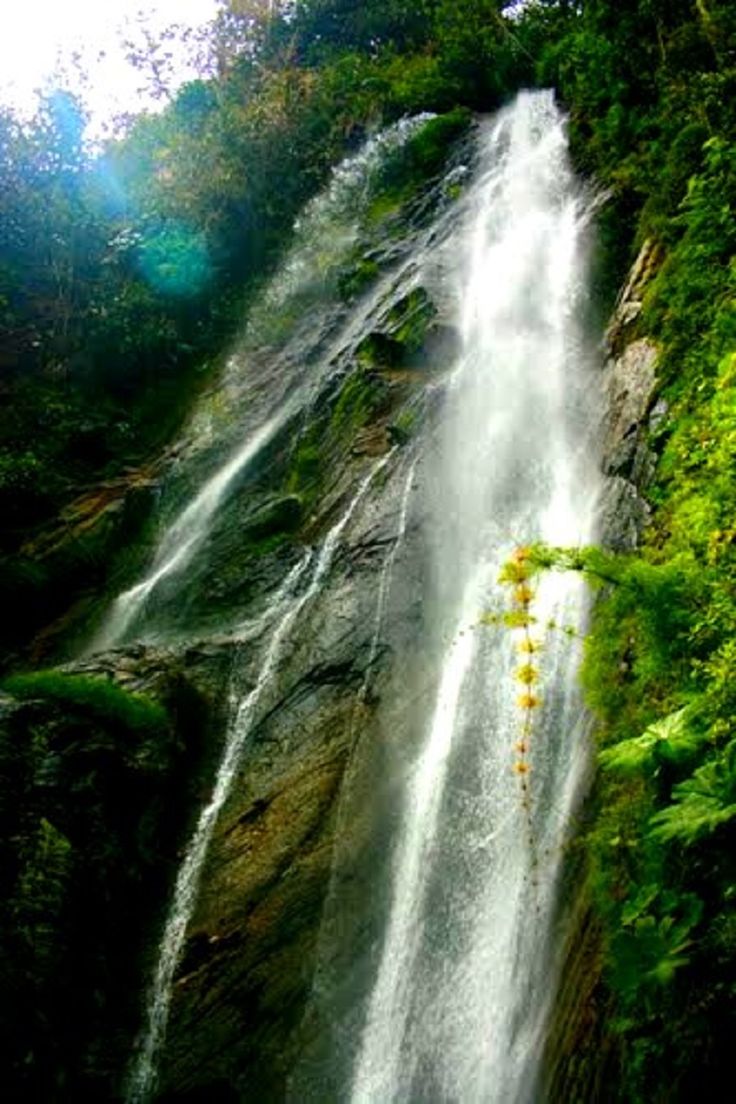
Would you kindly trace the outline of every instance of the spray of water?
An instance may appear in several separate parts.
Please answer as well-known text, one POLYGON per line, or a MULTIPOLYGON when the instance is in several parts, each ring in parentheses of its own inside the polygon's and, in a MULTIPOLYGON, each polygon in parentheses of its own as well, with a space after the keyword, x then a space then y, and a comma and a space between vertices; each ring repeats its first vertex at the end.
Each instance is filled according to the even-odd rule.
POLYGON ((193 499, 180 513, 164 533, 150 569, 144 579, 118 597, 94 645, 94 650, 102 650, 118 643, 143 609, 148 598, 165 578, 183 570, 206 539, 214 516, 235 479, 276 435, 294 413, 294 404, 286 403, 264 425, 260 427, 208 481, 193 499))

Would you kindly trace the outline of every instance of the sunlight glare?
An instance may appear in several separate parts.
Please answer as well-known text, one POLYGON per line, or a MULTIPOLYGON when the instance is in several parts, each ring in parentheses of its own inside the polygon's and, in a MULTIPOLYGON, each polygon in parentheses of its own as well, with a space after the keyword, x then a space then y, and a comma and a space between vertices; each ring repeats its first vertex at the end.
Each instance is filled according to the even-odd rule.
MULTIPOLYGON (((92 116, 92 128, 97 129, 119 112, 143 110, 152 106, 152 100, 142 89, 145 80, 126 58, 123 41, 126 37, 141 41, 135 30, 136 20, 141 17, 154 36, 175 23, 194 30, 212 19, 217 9, 217 0, 116 0, 23 0, 12 4, 0 18, 0 101, 25 114, 32 112, 36 102, 36 93, 53 83, 58 73, 69 69, 76 53, 84 75, 82 93, 92 116)), ((178 84, 196 75, 184 45, 173 44, 173 81, 178 84)))

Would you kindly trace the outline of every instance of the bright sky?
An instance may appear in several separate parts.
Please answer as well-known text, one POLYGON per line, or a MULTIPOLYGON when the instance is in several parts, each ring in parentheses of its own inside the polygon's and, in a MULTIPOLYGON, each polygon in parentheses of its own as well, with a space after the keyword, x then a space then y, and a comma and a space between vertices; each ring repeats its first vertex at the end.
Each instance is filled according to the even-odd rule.
MULTIPOLYGON (((153 34, 174 23, 196 28, 210 20, 215 14, 218 0, 0 0, 0 100, 25 112, 33 109, 36 90, 48 84, 59 62, 79 50, 88 78, 85 98, 93 114, 92 131, 97 131, 107 119, 122 111, 135 111, 150 105, 139 93, 143 78, 126 60, 120 39, 128 26, 128 38, 142 42, 141 35, 129 32, 140 12, 153 34)), ((194 75, 188 64, 186 48, 175 48, 174 66, 178 84, 194 75)))

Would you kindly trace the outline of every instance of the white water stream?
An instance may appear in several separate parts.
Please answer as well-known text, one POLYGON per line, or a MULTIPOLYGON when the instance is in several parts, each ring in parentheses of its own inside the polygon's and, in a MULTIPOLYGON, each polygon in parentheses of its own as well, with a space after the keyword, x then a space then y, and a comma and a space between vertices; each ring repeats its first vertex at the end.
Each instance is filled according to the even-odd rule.
POLYGON ((185 568, 207 537, 213 517, 234 480, 248 465, 274 438, 295 412, 296 405, 293 401, 284 403, 236 452, 209 480, 164 532, 150 569, 143 581, 118 596, 100 634, 94 643, 93 650, 104 650, 118 643, 144 607, 147 599, 160 583, 170 575, 185 568))
POLYGON ((542 696, 531 742, 531 792, 535 861, 513 763, 521 721, 515 680, 517 631, 478 626, 482 614, 506 601, 497 574, 515 545, 540 540, 564 546, 591 541, 599 485, 590 435, 596 412, 592 373, 577 330, 585 278, 584 239, 589 210, 568 168, 564 123, 549 93, 522 94, 482 135, 481 170, 468 198, 467 263, 461 276, 463 350, 451 382, 431 484, 438 608, 451 637, 441 659, 434 701, 424 738, 405 782, 401 825, 394 849, 389 907, 348 1095, 353 1104, 448 1102, 462 1104, 526 1104, 534 1099, 547 1011, 556 984, 552 921, 565 832, 587 766, 583 719, 575 688, 578 647, 565 633, 543 628, 548 622, 580 624, 586 602, 579 581, 555 575, 540 583, 534 602, 542 645, 542 696))
MULTIPOLYGON (((277 672, 285 643, 305 607, 317 596, 327 576, 343 533, 376 476, 390 462, 394 449, 376 462, 357 490, 344 513, 328 533, 317 556, 309 550, 287 576, 263 615, 237 629, 233 639, 251 640, 263 631, 267 640, 255 686, 244 696, 235 688, 231 693, 232 717, 210 800, 201 813, 179 869, 147 1002, 144 1025, 126 1086, 128 1104, 141 1104, 151 1098, 156 1082, 158 1057, 166 1035, 174 979, 196 903, 202 872, 217 820, 236 779, 244 748, 277 672), (311 576, 304 590, 299 587, 312 562, 311 576), (265 631, 274 623, 270 636, 265 631)), ((259 382, 244 398, 255 406, 244 418, 241 443, 237 445, 163 531, 150 566, 142 581, 118 596, 90 651, 109 648, 136 634, 145 615, 148 599, 165 579, 181 576, 206 543, 215 519, 239 476, 258 458, 297 413, 306 411, 328 376, 334 371, 338 353, 363 337, 369 315, 387 290, 379 285, 372 300, 369 295, 329 343, 311 372, 304 371, 310 341, 301 331, 295 339, 297 354, 287 344, 273 348, 270 364, 272 394, 265 393, 259 382)), ((274 318, 305 310, 305 303, 325 295, 325 287, 350 254, 358 238, 360 211, 370 198, 371 179, 387 155, 399 148, 430 115, 402 120, 374 137, 357 153, 337 167, 325 192, 309 205, 295 227, 295 242, 283 265, 252 312, 244 342, 246 351, 273 339, 274 318)), ((232 359, 221 390, 242 402, 240 377, 248 378, 247 368, 236 354, 232 359)), ((198 413, 190 427, 194 445, 193 463, 212 433, 207 413, 198 413)), ((395 554, 394 544, 382 576, 378 618, 367 675, 375 655, 388 574, 395 554)), ((403 533, 409 489, 407 484, 400 521, 403 533)), ((317 328, 312 338, 318 345, 321 334, 317 328)))

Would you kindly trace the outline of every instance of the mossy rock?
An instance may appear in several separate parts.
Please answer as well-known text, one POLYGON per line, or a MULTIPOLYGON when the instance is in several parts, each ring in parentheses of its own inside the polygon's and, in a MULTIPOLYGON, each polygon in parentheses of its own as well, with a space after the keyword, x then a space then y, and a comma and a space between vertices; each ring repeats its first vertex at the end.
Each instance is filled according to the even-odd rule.
POLYGON ((438 312, 425 289, 417 286, 393 306, 385 318, 385 330, 373 330, 359 344, 356 351, 357 359, 364 365, 380 369, 406 367, 414 355, 420 351, 428 337, 438 312))
POLYGON ((402 342, 387 334, 379 331, 373 331, 364 338, 356 349, 356 356, 361 365, 378 369, 397 368, 404 366, 407 356, 407 350, 402 342))
POLYGON ((402 446, 408 444, 417 432, 418 424, 418 418, 416 410, 410 408, 406 408, 398 413, 398 415, 392 423, 387 427, 390 440, 397 445, 402 446))
POLYGON ((403 199, 407 198, 418 185, 422 185, 442 170, 453 146, 468 130, 472 122, 472 114, 468 109, 459 108, 429 120, 411 136, 405 144, 386 159, 379 175, 379 187, 382 192, 399 196, 403 199))
POLYGON ((422 346, 437 315, 437 309, 425 289, 420 286, 415 288, 400 300, 392 309, 387 320, 392 339, 401 344, 408 354, 416 353, 422 346))
POLYGON ((305 492, 316 486, 323 470, 323 451, 324 441, 328 428, 327 419, 320 419, 320 423, 311 427, 309 432, 302 437, 293 455, 287 479, 287 488, 290 492, 299 494, 301 503, 305 492))
POLYGON ((379 264, 372 258, 361 255, 353 264, 346 268, 338 278, 337 285, 339 294, 344 301, 350 301, 358 296, 377 279, 380 272, 379 264))
POLYGON ((355 434, 380 414, 385 405, 387 394, 386 386, 381 379, 372 372, 359 370, 350 375, 343 385, 333 411, 330 426, 332 437, 344 442, 354 438, 355 434))
POLYGON ((373 334, 366 340, 362 354, 358 352, 358 367, 345 377, 341 384, 321 406, 321 414, 302 437, 292 456, 286 481, 287 490, 300 504, 302 518, 319 494, 325 477, 357 443, 360 451, 359 435, 387 414, 391 400, 390 388, 374 369, 379 366, 379 346, 385 356, 391 341, 382 334, 373 334), (376 346, 371 345, 371 338, 376 338, 376 346))
POLYGON ((257 511, 247 522, 244 536, 247 541, 257 544, 279 536, 285 536, 297 530, 302 520, 302 502, 297 494, 288 494, 268 503, 257 511))
MULTIPOLYGON (((110 1084, 126 1063, 131 1039, 140 1024, 139 989, 130 979, 143 977, 145 945, 159 925, 187 828, 200 808, 202 733, 207 719, 199 694, 173 669, 154 681, 167 708, 143 694, 131 694, 104 675, 51 670, 7 678, 0 693, 0 863, 3 875, 0 909, 6 983, 0 1003, 0 1017, 4 1030, 4 1084, 7 1100, 114 1099, 110 1084)), ((118 657, 112 669, 130 674, 130 657, 118 657)))
POLYGON ((162 706, 145 696, 124 690, 108 678, 68 674, 54 669, 7 677, 1 684, 2 690, 20 700, 35 700, 48 701, 77 710, 95 720, 112 728, 155 738, 167 730, 169 723, 166 711, 162 706))

